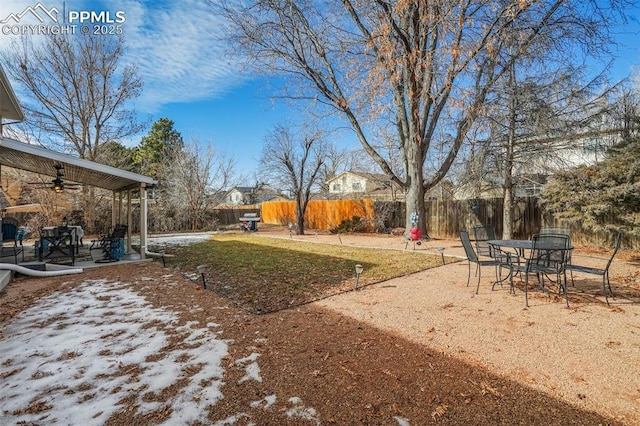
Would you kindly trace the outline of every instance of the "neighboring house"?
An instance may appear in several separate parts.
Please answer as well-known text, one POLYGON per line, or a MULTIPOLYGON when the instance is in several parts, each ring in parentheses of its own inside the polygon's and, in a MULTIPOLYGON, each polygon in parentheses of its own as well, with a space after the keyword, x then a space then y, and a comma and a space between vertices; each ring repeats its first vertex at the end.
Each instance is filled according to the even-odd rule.
MULTIPOLYGON (((453 191, 453 200, 482 199, 504 198, 503 181, 501 177, 494 177, 486 176, 485 178, 476 182, 458 186, 453 191)), ((515 198, 520 198, 540 195, 542 188, 548 179, 548 175, 521 175, 513 177, 513 189, 515 198)))
MULTIPOLYGON (((546 150, 554 155, 541 155, 534 150, 527 158, 520 158, 520 164, 513 170, 513 188, 514 196, 518 198, 532 196, 539 196, 544 186, 552 175, 560 171, 579 166, 591 166, 604 159, 608 150, 622 141, 622 136, 620 130, 593 130, 567 138, 560 138, 553 144, 549 144, 546 150)), ((454 199, 460 200, 478 198, 488 199, 493 198, 502 198, 504 194, 504 176, 487 174, 478 181, 458 186, 454 192, 454 199)))
POLYGON ((389 178, 383 174, 378 174, 350 171, 346 171, 327 181, 330 197, 342 197, 365 196, 377 199, 395 200, 400 195, 402 195, 402 191, 399 191, 397 185, 393 185, 389 178))
POLYGON ((562 149, 556 153, 566 167, 574 167, 584 165, 592 165, 602 160, 609 149, 619 143, 622 139, 621 135, 614 133, 610 133, 597 136, 591 136, 578 139, 572 146, 562 149))
POLYGON ((245 205, 258 204, 267 201, 271 201, 282 197, 274 190, 266 186, 263 186, 259 188, 253 187, 245 187, 237 186, 228 191, 224 204, 231 206, 245 205))
POLYGON ((253 204, 255 203, 255 195, 253 187, 243 187, 237 186, 228 191, 226 199, 226 204, 234 206, 240 205, 253 204))

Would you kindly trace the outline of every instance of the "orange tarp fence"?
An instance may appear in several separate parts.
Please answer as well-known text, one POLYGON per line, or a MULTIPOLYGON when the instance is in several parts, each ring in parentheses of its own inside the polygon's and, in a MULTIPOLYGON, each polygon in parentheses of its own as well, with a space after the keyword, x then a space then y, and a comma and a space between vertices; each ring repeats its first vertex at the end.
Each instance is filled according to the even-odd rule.
MULTIPOLYGON (((363 199, 361 200, 313 200, 309 202, 305 214, 305 227, 312 229, 329 230, 338 226, 342 221, 350 219, 354 216, 358 216, 368 223, 373 223, 374 216, 373 201, 369 199, 363 199)), ((262 202, 261 220, 265 223, 287 225, 289 222, 295 224, 296 211, 295 202, 291 201, 262 202)))

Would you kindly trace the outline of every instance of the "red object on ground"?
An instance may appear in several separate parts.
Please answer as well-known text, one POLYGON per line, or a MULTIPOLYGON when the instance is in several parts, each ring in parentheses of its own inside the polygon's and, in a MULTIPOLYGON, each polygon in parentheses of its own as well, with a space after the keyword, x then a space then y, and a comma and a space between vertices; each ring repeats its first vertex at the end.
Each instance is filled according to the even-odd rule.
POLYGON ((417 227, 413 227, 410 231, 410 239, 413 241, 418 241, 422 238, 422 234, 421 230, 417 227))

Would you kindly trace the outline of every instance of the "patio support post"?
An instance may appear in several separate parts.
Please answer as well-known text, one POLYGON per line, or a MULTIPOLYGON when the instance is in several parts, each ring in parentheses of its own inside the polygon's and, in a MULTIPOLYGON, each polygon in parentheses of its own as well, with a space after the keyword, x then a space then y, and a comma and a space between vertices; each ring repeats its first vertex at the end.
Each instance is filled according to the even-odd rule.
POLYGON ((132 231, 132 191, 130 188, 127 192, 127 225, 128 229, 127 236, 127 241, 126 252, 129 253, 132 251, 132 237, 131 239, 132 231))
POLYGON ((112 193, 112 215, 111 222, 112 220, 111 226, 112 230, 115 226, 117 222, 117 216, 116 218, 117 212, 116 197, 116 193, 114 190, 112 193))
POLYGON ((147 194, 146 185, 143 183, 141 183, 140 190, 141 205, 140 206, 140 255, 141 259, 146 259, 147 243, 147 194))
POLYGON ((116 224, 123 224, 124 219, 123 208, 124 208, 123 204, 123 200, 124 196, 123 195, 123 191, 119 191, 118 194, 118 202, 117 200, 118 205, 117 218, 116 224))
MULTIPOLYGON (((117 218, 116 223, 117 225, 122 224, 124 224, 125 218, 126 220, 124 213, 124 195, 123 191, 118 191, 117 209, 117 218)), ((127 227, 127 232, 125 236, 125 240, 129 240, 130 238, 131 233, 131 229, 127 227)))

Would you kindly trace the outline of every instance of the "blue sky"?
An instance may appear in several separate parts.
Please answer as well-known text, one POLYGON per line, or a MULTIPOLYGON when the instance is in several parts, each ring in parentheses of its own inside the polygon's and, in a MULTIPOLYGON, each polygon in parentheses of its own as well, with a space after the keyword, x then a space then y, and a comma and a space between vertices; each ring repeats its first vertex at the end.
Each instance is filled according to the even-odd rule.
MULTIPOLYGON (((219 34, 220 23, 204 0, 170 1, 166 0, 154 1, 130 0, 103 2, 76 0, 40 0, 41 4, 48 10, 54 7, 61 11, 109 11, 113 16, 119 11, 124 12, 124 21, 121 25, 129 49, 125 60, 137 65, 145 86, 143 94, 136 102, 136 109, 154 121, 163 116, 173 120, 176 128, 186 140, 196 139, 203 143, 211 143, 216 149, 234 157, 239 171, 248 177, 246 184, 253 183, 253 172, 257 167, 263 141, 276 123, 296 120, 296 108, 272 103, 263 80, 241 73, 235 58, 228 54, 219 34)), ((625 28, 620 40, 624 44, 615 63, 615 79, 630 74, 633 66, 640 64, 639 24, 640 10, 634 10, 633 18, 625 28)), ((38 0, 3 0, 0 9, 0 21, 12 13, 19 13, 38 4, 38 0)), ((4 48, 13 36, 0 33, 0 49, 4 48)), ((347 147, 358 147, 352 142, 345 142, 347 147)), ((140 138, 133 138, 128 144, 135 144, 140 138)))
MULTIPOLYGON (((248 177, 246 184, 253 183, 253 172, 257 167, 263 139, 276 123, 293 119, 296 111, 274 105, 265 92, 263 81, 254 76, 242 75, 234 58, 229 56, 220 39, 218 20, 204 0, 168 1, 141 1, 131 0, 107 2, 72 0, 4 0, 0 6, 0 21, 12 14, 19 14, 31 5, 34 9, 39 2, 47 11, 56 8, 60 17, 71 11, 110 11, 113 19, 117 11, 123 11, 125 20, 121 25, 128 48, 125 61, 136 64, 144 83, 144 91, 134 106, 143 119, 147 117, 153 122, 162 117, 170 118, 186 141, 197 139, 202 144, 210 143, 219 151, 235 158, 238 172, 248 177)), ((14 37, 3 32, 0 36, 0 49, 4 49, 14 37)), ((39 24, 30 13, 20 19, 20 24, 39 24)), ((138 137, 126 142, 130 145, 140 142, 138 137)), ((20 97, 19 87, 15 87, 20 97)))

